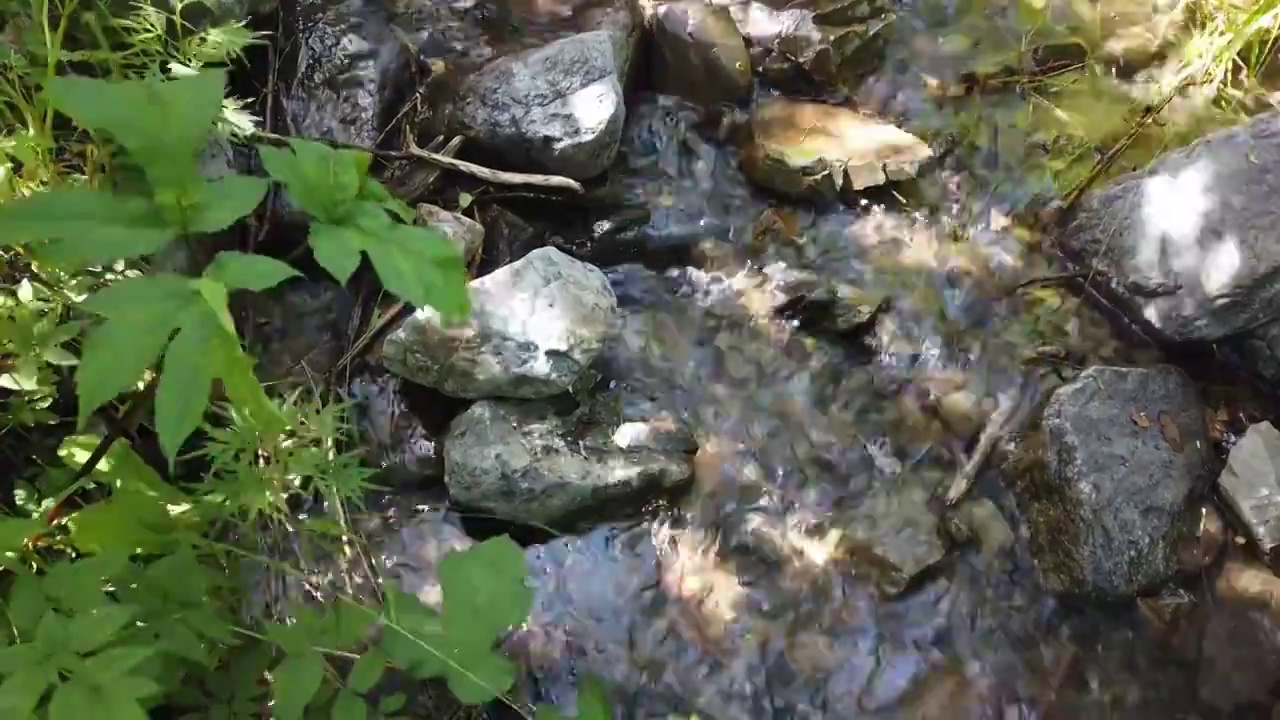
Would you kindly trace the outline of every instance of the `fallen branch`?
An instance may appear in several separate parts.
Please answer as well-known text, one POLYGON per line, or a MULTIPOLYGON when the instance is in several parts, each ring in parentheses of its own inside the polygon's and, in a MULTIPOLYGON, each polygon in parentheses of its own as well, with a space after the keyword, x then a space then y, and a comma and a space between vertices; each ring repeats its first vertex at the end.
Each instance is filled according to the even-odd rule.
POLYGON ((571 190, 578 193, 584 193, 584 188, 580 183, 567 177, 552 175, 522 173, 496 170, 421 149, 413 142, 412 138, 406 138, 409 148, 407 152, 413 157, 424 160, 445 168, 471 175, 487 182, 508 185, 526 185, 571 190))
POLYGON ((381 158, 396 160, 414 159, 426 161, 447 169, 471 175, 486 182, 508 185, 526 185, 569 190, 579 193, 585 192, 583 186, 575 180, 563 176, 500 171, 419 148, 409 139, 409 149, 404 151, 381 150, 353 143, 300 136, 290 137, 264 131, 255 131, 249 137, 274 145, 287 145, 290 139, 304 139, 336 147, 360 150, 381 158))
POLYGON ((1018 418, 1025 415, 1018 410, 1025 409, 1036 394, 1035 384, 1025 377, 1013 394, 1002 396, 997 408, 988 419, 981 432, 973 450, 965 463, 956 473, 945 495, 945 503, 949 506, 956 504, 968 491, 976 481, 978 475, 990 454, 1002 438, 1009 433, 1018 418))

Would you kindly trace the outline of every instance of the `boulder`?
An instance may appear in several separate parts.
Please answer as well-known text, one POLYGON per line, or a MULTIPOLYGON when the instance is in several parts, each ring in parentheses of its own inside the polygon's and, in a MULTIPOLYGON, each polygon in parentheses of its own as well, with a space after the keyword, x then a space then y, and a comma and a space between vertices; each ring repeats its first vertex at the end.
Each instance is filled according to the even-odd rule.
POLYGON ((1070 224, 1059 233, 1057 245, 1067 258, 1096 274, 1106 298, 1132 322, 1159 340, 1176 343, 1214 343, 1264 377, 1280 380, 1280 327, 1270 322, 1280 314, 1280 243, 1276 243, 1275 199, 1280 191, 1280 177, 1270 170, 1280 161, 1280 112, 1267 112, 1242 125, 1210 134, 1189 146, 1166 155, 1144 170, 1121 176, 1102 189, 1085 196, 1070 224))
POLYGON ((1265 554, 1280 544, 1280 433, 1269 421, 1250 426, 1242 438, 1231 449, 1226 465, 1218 480, 1219 490, 1244 523, 1249 535, 1265 554))
POLYGON ((472 281, 468 286, 472 307, 470 320, 458 327, 446 326, 434 308, 421 308, 390 333, 382 345, 383 362, 389 370, 407 379, 459 398, 542 398, 559 394, 569 389, 616 331, 617 300, 603 272, 548 246, 534 250, 512 264, 472 281))
POLYGON ((598 418, 559 415, 544 402, 479 401, 452 423, 445 445, 445 480, 454 501, 485 509, 500 517, 534 524, 553 524, 593 509, 617 509, 617 503, 641 499, 680 484, 691 477, 690 453, 662 447, 660 428, 645 420, 605 423, 598 418))
POLYGON ((597 30, 570 36, 541 47, 495 60, 466 81, 456 115, 464 129, 477 143, 505 159, 515 169, 553 173, 584 180, 602 173, 614 159, 622 133, 625 111, 623 94, 632 52, 625 44, 629 35, 619 31, 597 30))
POLYGON ((1191 381, 1176 368, 1164 366, 1152 368, 1093 367, 1053 394, 1041 419, 1045 459, 1043 472, 1027 472, 1018 485, 1019 501, 1027 521, 1032 551, 1044 584, 1052 591, 1108 598, 1126 598, 1153 588, 1176 574, 1179 548, 1195 538, 1195 526, 1189 493, 1208 478, 1210 449, 1201 405, 1191 381))

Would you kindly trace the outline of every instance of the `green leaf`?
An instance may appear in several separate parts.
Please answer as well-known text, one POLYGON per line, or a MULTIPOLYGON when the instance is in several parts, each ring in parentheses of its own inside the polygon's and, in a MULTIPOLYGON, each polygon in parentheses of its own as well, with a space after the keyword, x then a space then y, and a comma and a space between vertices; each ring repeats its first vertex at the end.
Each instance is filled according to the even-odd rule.
POLYGON ((119 280, 87 297, 81 304, 85 310, 110 318, 125 318, 135 315, 152 313, 156 306, 162 306, 169 312, 182 312, 194 302, 187 277, 171 273, 160 272, 140 277, 130 277, 119 280))
POLYGON ((191 279, 190 284, 204 300, 208 308, 214 312, 226 333, 236 338, 238 346, 238 336, 234 321, 230 314, 228 289, 225 285, 205 277, 191 279))
POLYGON ((41 532, 46 525, 39 519, 11 518, 0 518, 0 553, 17 553, 23 549, 27 541, 41 532))
POLYGON ((6 677, 0 685, 0 716, 15 718, 35 718, 35 710, 49 685, 55 681, 57 676, 54 668, 37 665, 23 669, 6 677))
POLYGON ((362 188, 361 197, 375 203, 399 217, 405 223, 412 224, 416 218, 416 212, 403 201, 393 195, 376 179, 372 177, 366 177, 362 188))
POLYGON ((71 620, 68 627, 68 633, 71 639, 70 649, 81 654, 87 654, 96 651, 114 639, 137 615, 137 608, 116 603, 108 603, 88 612, 76 614, 71 620))
POLYGON ((55 688, 50 700, 48 712, 49 720, 82 720, 87 717, 108 717, 114 720, 147 720, 147 714, 131 696, 110 686, 96 684, 89 679, 73 678, 55 688))
POLYGON ((536 706, 535 713, 535 720, 567 720, 558 710, 555 706, 546 704, 541 704, 536 706))
POLYGON ((587 676, 581 683, 578 690, 577 707, 577 720, 612 720, 613 712, 606 692, 604 687, 596 677, 587 676))
MULTIPOLYGON (((294 203, 321 222, 342 223, 350 206, 359 194, 362 176, 360 156, 367 154, 349 150, 338 150, 318 142, 291 138, 288 149, 266 145, 259 145, 259 153, 264 167, 270 176, 281 183, 294 203)), ((367 172, 368 158, 363 161, 363 171, 367 172)))
POLYGON ((33 643, 27 642, 0 648, 0 676, 7 676, 31 666, 47 661, 45 649, 33 643))
POLYGON ((465 277, 467 272, 461 251, 436 230, 418 226, 390 224, 386 232, 365 248, 381 281, 388 291, 416 307, 432 307, 450 321, 465 317, 470 309, 465 277))
POLYGON ((152 77, 134 80, 107 80, 67 75, 50 78, 44 87, 44 97, 56 108, 73 119, 81 127, 106 133, 127 150, 131 160, 141 166, 154 190, 187 188, 197 177, 197 154, 205 145, 221 112, 226 83, 226 70, 213 69, 167 81, 152 77))
POLYGON ((205 278, 218 282, 231 290, 243 289, 258 292, 271 288, 292 277, 299 276, 299 272, 286 263, 268 256, 231 251, 223 251, 218 254, 203 274, 205 278))
POLYGON ((243 175, 229 175, 204 182, 199 188, 192 214, 188 218, 187 232, 198 233, 212 233, 221 231, 253 212, 261 202, 269 186, 268 179, 243 175))
POLYGON ((387 656, 378 647, 370 647, 357 660, 353 665, 347 677, 346 685, 349 689, 359 693, 368 692, 382 676, 388 661, 387 656))
POLYGON ((107 264, 120 259, 130 259, 158 252, 177 235, 178 229, 163 222, 154 205, 146 199, 133 196, 116 195, 87 188, 67 188, 36 193, 0 203, 0 227, 5 227, 6 241, 20 245, 42 240, 51 241, 34 251, 40 259, 68 269, 107 264))
POLYGON ((89 416, 98 408, 134 386, 142 375, 159 357, 169 340, 169 335, 181 317, 182 308, 166 307, 151 307, 125 318, 111 318, 88 333, 83 345, 81 361, 75 375, 79 406, 79 426, 83 427, 89 416))
POLYGON ((422 679, 437 677, 445 674, 448 666, 445 656, 448 648, 443 627, 438 616, 413 595, 389 588, 386 593, 389 614, 383 630, 380 646, 396 667, 422 679))
POLYGON ((366 720, 368 713, 367 701, 355 693, 344 690, 338 692, 331 709, 331 720, 366 720))
POLYGON ((6 597, 5 610, 8 619, 21 640, 30 640, 40 620, 50 607, 50 603, 44 592, 41 578, 28 574, 21 574, 13 582, 6 597))
POLYGON ((473 651, 457 653, 454 657, 455 663, 450 665, 447 675, 449 688, 461 703, 475 705, 489 702, 510 688, 514 682, 516 674, 516 666, 507 658, 486 649, 478 649, 473 651))
POLYGON ((142 663, 156 654, 158 648, 143 646, 119 646, 105 649, 86 659, 85 669, 98 678, 105 678, 125 675, 142 663))
POLYGON ((209 347, 216 333, 221 333, 216 316, 205 307, 199 306, 187 312, 183 324, 165 352, 162 374, 156 388, 155 403, 155 423, 160 447, 172 466, 183 443, 200 426, 209 403, 209 397, 217 368, 208 363, 209 347))
POLYGON ((315 695, 323 679, 326 663, 322 655, 316 651, 309 651, 299 654, 290 654, 272 671, 273 715, 279 720, 300 720, 307 705, 315 695))
POLYGON ((402 709, 406 703, 408 697, 403 693, 394 693, 383 698, 379 701, 378 708, 379 713, 383 715, 388 715, 402 709))
POLYGON ((346 283, 359 266, 364 240, 359 230, 343 226, 320 223, 313 223, 309 231, 308 240, 317 263, 327 271, 340 283, 346 283))
POLYGON ((461 551, 448 552, 440 563, 439 575, 443 591, 443 621, 450 638, 467 644, 487 648, 509 628, 525 621, 531 609, 533 593, 526 583, 526 568, 524 554, 520 547, 506 535, 491 538, 461 551))

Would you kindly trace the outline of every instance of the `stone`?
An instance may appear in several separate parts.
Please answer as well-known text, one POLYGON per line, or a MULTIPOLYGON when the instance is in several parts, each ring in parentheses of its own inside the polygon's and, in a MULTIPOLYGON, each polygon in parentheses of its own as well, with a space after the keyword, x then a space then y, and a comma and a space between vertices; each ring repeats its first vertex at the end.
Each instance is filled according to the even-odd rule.
POLYGON ((261 292, 238 292, 232 295, 231 309, 249 352, 254 356, 256 377, 272 392, 283 393, 299 387, 318 388, 336 366, 348 345, 351 315, 354 311, 354 300, 343 287, 335 283, 299 279, 290 281, 261 292))
POLYGON ((1266 322, 1280 314, 1280 285, 1273 281, 1280 269, 1280 244, 1275 243, 1275 198, 1280 190, 1280 177, 1271 170, 1280 160, 1280 113, 1268 111, 1241 125, 1210 134, 1190 145, 1161 157, 1146 169, 1121 176, 1103 188, 1084 197, 1071 223, 1058 234, 1059 247, 1070 261, 1097 274, 1099 288, 1114 307, 1155 339, 1173 343, 1215 343, 1265 378, 1280 379, 1280 328, 1266 322))
POLYGON ((1226 712, 1245 703, 1269 701, 1275 682, 1280 679, 1280 617, 1277 602, 1280 597, 1280 581, 1265 567, 1233 558, 1226 562, 1216 581, 1214 602, 1204 604, 1209 616, 1204 622, 1199 656, 1198 679, 1199 697, 1212 706, 1226 712))
POLYGON ((1052 394, 1040 423, 1046 467, 1043 472, 1029 472, 1018 485, 1019 502, 1027 523, 1032 553, 1044 585, 1054 592, 1115 599, 1125 598, 1150 590, 1177 573, 1179 547, 1195 538, 1195 518, 1188 494, 1208 478, 1211 445, 1203 422, 1204 412, 1191 381, 1177 368, 1159 366, 1152 368, 1092 367, 1052 394))
POLYGON ((385 537, 376 553, 385 577, 396 582, 400 589, 415 596, 426 606, 438 612, 443 608, 443 592, 439 577, 440 563, 449 552, 469 549, 474 543, 457 524, 456 519, 444 512, 433 510, 419 514, 385 537))
POLYGON ((459 398, 544 398, 566 392, 616 332, 618 305, 608 280, 600 270, 547 246, 533 251, 512 264, 468 283, 472 314, 467 322, 455 327, 443 325, 441 315, 432 308, 422 308, 399 325, 382 343, 382 361, 389 370, 407 379, 459 398))
POLYGON ((503 158, 513 169, 553 173, 579 179, 591 178, 603 172, 615 158, 622 132, 625 113, 623 85, 629 71, 630 53, 621 51, 617 33, 597 30, 560 39, 545 46, 495 60, 466 81, 457 111, 458 121, 478 144, 503 158))
POLYGON ((598 418, 561 416, 543 402, 479 401, 452 423, 445 445, 445 480, 452 498, 463 505, 481 508, 503 518, 522 522, 551 525, 591 510, 616 509, 619 503, 643 498, 679 485, 692 477, 691 454, 656 449, 642 423, 594 424, 598 418))
POLYGON ((761 186, 787 196, 832 201, 863 189, 915 177, 923 165, 934 156, 930 147, 920 139, 890 124, 847 108, 818 103, 772 98, 757 103, 751 118, 752 141, 744 159, 744 169, 751 180, 761 186))
POLYGON ((1250 536, 1265 554, 1280 544, 1280 433, 1269 421, 1251 425, 1243 436, 1230 451, 1226 466, 1218 479, 1218 486, 1233 509, 1242 520, 1250 536))
POLYGON ((466 266, 471 268, 479 258, 483 250, 485 231, 483 224, 457 213, 451 212, 437 206, 425 203, 421 203, 416 206, 416 215, 415 220, 417 224, 435 228, 444 234, 446 238, 462 251, 466 266))
POLYGON ((463 401, 446 397, 436 391, 406 381, 380 367, 370 365, 353 374, 345 389, 345 398, 350 404, 352 422, 359 436, 366 464, 381 471, 373 481, 380 485, 398 488, 418 486, 442 480, 444 473, 443 440, 450 421, 464 410, 463 401))
POLYGON ((723 103, 733 103, 749 95, 752 86, 751 61, 745 42, 728 8, 709 4, 701 0, 679 0, 662 6, 655 13, 653 40, 655 46, 653 76, 656 90, 660 93, 682 98, 707 107, 713 107, 723 103))

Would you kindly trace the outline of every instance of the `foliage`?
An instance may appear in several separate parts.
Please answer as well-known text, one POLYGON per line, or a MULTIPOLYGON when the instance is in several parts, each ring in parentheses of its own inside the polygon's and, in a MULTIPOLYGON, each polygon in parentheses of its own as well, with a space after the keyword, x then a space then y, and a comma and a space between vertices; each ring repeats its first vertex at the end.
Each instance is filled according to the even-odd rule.
MULTIPOLYGON (((263 565, 288 585, 312 582, 302 558, 296 566, 263 550, 270 540, 294 537, 331 546, 330 557, 362 541, 347 519, 366 495, 370 473, 349 448, 347 408, 310 393, 275 398, 259 383, 228 308, 231 293, 264 291, 301 274, 284 260, 247 252, 223 251, 197 277, 145 270, 145 261, 171 244, 220 234, 257 210, 273 181, 312 220, 307 238, 318 264, 344 283, 366 257, 385 288, 409 304, 434 307, 448 320, 469 312, 461 252, 435 230, 412 225, 413 213, 370 175, 370 153, 299 139, 257 146, 268 176, 203 177, 198 156, 218 133, 251 131, 253 121, 226 92, 226 71, 216 68, 256 39, 240 25, 193 28, 181 2, 170 12, 144 2, 126 17, 74 0, 32 0, 0 13, 0 154, 0 225, 7 229, 0 264, 0 397, 5 431, 66 433, 70 426, 57 412, 60 389, 73 379, 78 411, 53 458, 14 483, 12 502, 0 520, 0 590, 6 624, 0 634, 0 716, 65 719, 75 714, 144 719, 156 710, 212 718, 392 718, 408 710, 406 696, 385 692, 389 670, 417 679, 441 678, 465 705, 506 698, 517 670, 494 643, 527 616, 532 602, 521 549, 504 536, 446 556, 439 570, 445 599, 439 613, 394 588, 368 598, 332 586, 323 605, 286 595, 283 616, 249 612, 263 565), (131 437, 105 437, 96 429, 118 403, 144 408, 165 463, 149 462, 131 437), (298 515, 298 504, 322 510, 298 515)), ((578 718, 608 717, 602 687, 586 690, 578 718)))

